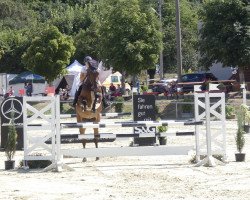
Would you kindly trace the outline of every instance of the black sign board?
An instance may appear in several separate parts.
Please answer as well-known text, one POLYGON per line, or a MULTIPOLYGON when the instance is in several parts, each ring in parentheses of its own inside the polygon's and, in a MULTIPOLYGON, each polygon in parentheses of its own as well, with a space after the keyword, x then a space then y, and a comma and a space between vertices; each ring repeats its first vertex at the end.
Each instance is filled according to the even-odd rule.
MULTIPOLYGON (((152 121, 156 120, 156 116, 155 109, 156 111, 155 102, 155 96, 153 95, 133 95, 133 120, 136 121, 152 121)), ((152 138, 151 136, 150 138, 146 137, 145 138, 141 137, 142 138, 134 138, 134 143, 135 145, 144 146, 154 145, 156 142, 156 138, 154 137, 152 138)), ((135 127, 134 129, 134 133, 140 134, 147 133, 156 133, 156 127, 135 127)))
POLYGON ((23 98, 21 97, 9 97, 4 100, 1 105, 1 148, 5 148, 6 140, 7 142, 8 132, 8 128, 10 124, 11 120, 11 113, 13 113, 14 123, 14 124, 19 127, 16 127, 17 135, 17 145, 16 149, 18 150, 22 150, 23 148, 23 112, 22 108, 23 104, 23 98))

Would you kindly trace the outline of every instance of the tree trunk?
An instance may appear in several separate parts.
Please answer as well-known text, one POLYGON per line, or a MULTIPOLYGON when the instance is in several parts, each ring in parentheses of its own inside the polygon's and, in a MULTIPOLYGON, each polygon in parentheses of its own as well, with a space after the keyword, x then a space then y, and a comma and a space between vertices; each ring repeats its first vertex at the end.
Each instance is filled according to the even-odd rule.
POLYGON ((240 84, 245 83, 244 69, 243 68, 239 68, 239 76, 240 84))

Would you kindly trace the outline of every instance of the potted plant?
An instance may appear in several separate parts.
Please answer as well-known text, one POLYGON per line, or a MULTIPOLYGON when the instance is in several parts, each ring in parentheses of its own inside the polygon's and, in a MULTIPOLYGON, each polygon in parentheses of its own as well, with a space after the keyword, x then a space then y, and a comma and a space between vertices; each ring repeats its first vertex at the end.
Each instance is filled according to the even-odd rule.
POLYGON ((242 113, 243 123, 243 129, 246 133, 250 133, 250 116, 249 107, 247 105, 243 104, 241 104, 240 109, 240 113, 242 113))
POLYGON ((241 109, 239 113, 238 111, 237 118, 237 125, 238 127, 235 139, 236 143, 236 145, 238 153, 235 153, 235 158, 237 162, 241 162, 245 160, 245 153, 242 153, 243 148, 245 144, 245 140, 244 135, 245 131, 243 130, 244 124, 244 111, 243 113, 241 109))
POLYGON ((115 102, 115 112, 118 112, 119 113, 123 111, 124 103, 124 98, 119 96, 120 97, 116 97, 115 100, 116 104, 115 102))
POLYGON ((182 117, 191 117, 193 116, 192 109, 193 107, 191 103, 192 101, 191 99, 187 99, 187 98, 183 100, 182 111, 182 117))
POLYGON ((16 150, 17 134, 16 129, 14 123, 13 114, 11 114, 12 116, 11 123, 9 127, 8 128, 8 135, 5 147, 5 154, 7 158, 7 160, 5 162, 5 170, 14 169, 15 165, 15 160, 13 160, 13 158, 15 154, 16 150))
POLYGON ((226 119, 235 119, 236 115, 235 112, 235 108, 231 105, 226 105, 225 108, 226 119))
POLYGON ((148 86, 144 85, 142 86, 141 87, 141 91, 143 94, 147 93, 148 89, 149 89, 148 86))
MULTIPOLYGON (((162 133, 166 132, 168 127, 166 126, 159 126, 158 125, 157 130, 159 134, 162 133)), ((159 138, 159 144, 162 145, 166 145, 167 141, 167 138, 162 136, 159 136, 158 140, 159 138)))

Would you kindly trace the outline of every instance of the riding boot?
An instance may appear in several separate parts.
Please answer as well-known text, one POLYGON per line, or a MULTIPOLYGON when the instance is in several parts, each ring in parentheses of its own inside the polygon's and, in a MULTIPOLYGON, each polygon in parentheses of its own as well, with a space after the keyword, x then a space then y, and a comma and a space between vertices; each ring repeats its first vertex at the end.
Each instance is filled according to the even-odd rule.
POLYGON ((96 111, 96 107, 97 99, 101 96, 97 93, 95 93, 95 98, 93 104, 92 111, 95 112, 96 111))
POLYGON ((82 86, 78 87, 80 88, 75 92, 75 94, 73 102, 73 106, 75 107, 78 100, 78 98, 81 92, 82 88, 82 86))

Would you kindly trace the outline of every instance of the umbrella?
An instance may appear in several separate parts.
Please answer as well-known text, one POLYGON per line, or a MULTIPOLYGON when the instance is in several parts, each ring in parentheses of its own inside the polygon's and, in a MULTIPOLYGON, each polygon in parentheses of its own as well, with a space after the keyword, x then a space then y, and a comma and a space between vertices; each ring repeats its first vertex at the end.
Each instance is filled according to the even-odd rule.
POLYGON ((28 82, 37 83, 45 83, 45 81, 44 77, 40 76, 41 75, 34 74, 31 72, 24 72, 20 74, 15 77, 9 81, 9 83, 10 85, 15 84, 28 82))

